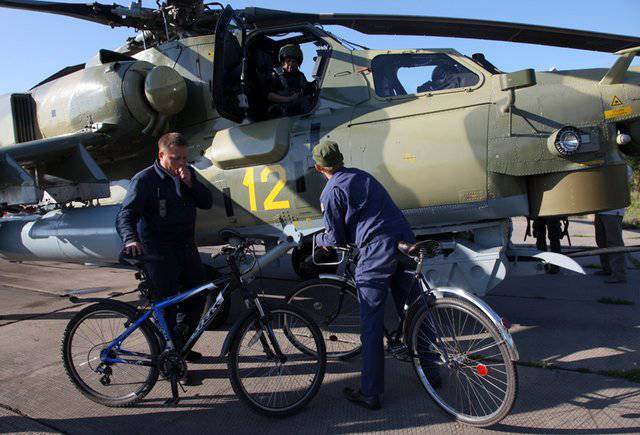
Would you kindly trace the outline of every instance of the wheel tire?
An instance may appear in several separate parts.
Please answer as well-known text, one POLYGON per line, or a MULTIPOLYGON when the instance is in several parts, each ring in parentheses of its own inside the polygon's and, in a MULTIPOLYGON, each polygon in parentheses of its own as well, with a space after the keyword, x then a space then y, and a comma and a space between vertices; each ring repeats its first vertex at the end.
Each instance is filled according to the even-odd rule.
MULTIPOLYGON (((322 293, 326 294, 330 291, 335 291, 335 300, 337 301, 339 297, 339 292, 343 290, 357 302, 358 300, 356 288, 349 284, 325 278, 320 278, 302 282, 289 293, 284 302, 290 306, 294 306, 304 311, 307 315, 311 317, 321 330, 325 341, 325 346, 327 350, 327 358, 330 359, 348 360, 358 355, 362 349, 361 344, 356 345, 352 350, 341 352, 333 351, 332 339, 336 335, 331 333, 330 329, 323 324, 325 323, 322 319, 328 317, 317 312, 312 312, 308 307, 304 307, 301 303, 297 303, 297 298, 304 298, 304 293, 316 287, 323 287, 328 289, 322 293)), ((359 322, 358 329, 357 340, 359 340, 359 322)))
MULTIPOLYGON (((136 320, 136 312, 134 308, 129 309, 115 304, 103 303, 98 303, 86 307, 74 316, 67 326, 63 335, 61 352, 66 373, 73 384, 82 394, 91 400, 100 404, 111 407, 124 407, 133 405, 143 399, 151 390, 157 381, 159 374, 158 367, 151 367, 146 380, 139 389, 122 398, 114 398, 102 395, 89 387, 79 375, 74 365, 71 346, 73 342, 74 335, 80 325, 94 313, 105 312, 119 313, 132 322, 136 320)), ((145 322, 138 328, 146 339, 150 349, 150 354, 155 356, 159 355, 161 351, 154 328, 145 322)))
POLYGON ((313 381, 300 401, 286 408, 280 409, 266 408, 255 402, 246 391, 239 374, 238 359, 240 346, 247 330, 254 330, 253 325, 259 318, 258 312, 245 318, 239 328, 235 329, 234 334, 231 338, 230 348, 228 358, 228 366, 232 388, 241 401, 257 412, 266 416, 280 418, 292 415, 300 411, 307 403, 313 399, 318 392, 323 380, 326 368, 326 353, 321 332, 315 323, 303 312, 291 306, 281 305, 268 309, 268 316, 280 313, 288 313, 297 317, 303 321, 305 326, 309 328, 318 351, 316 356, 319 366, 313 381))
POLYGON ((504 362, 507 384, 505 398, 496 411, 483 418, 473 417, 458 413, 442 399, 438 393, 438 389, 434 388, 430 385, 419 358, 413 357, 413 366, 419 380, 427 392, 441 409, 454 417, 457 421, 477 427, 487 427, 496 424, 509 414, 516 400, 518 387, 518 379, 517 368, 510 358, 507 345, 503 342, 499 331, 485 314, 469 302, 454 298, 441 298, 435 300, 431 306, 424 305, 418 308, 411 320, 412 324, 408 332, 409 345, 413 355, 417 353, 416 338, 423 318, 428 311, 446 307, 458 310, 472 317, 486 329, 496 343, 504 362))

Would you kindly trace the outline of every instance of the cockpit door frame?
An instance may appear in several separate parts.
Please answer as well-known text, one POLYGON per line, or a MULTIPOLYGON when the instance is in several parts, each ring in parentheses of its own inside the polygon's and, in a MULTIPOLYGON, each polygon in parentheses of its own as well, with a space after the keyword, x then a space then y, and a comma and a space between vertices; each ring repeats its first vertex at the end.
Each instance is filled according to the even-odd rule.
POLYGON ((213 73, 212 82, 212 94, 218 113, 223 117, 239 123, 245 118, 248 106, 245 90, 246 48, 247 31, 243 21, 239 18, 231 6, 227 5, 218 20, 215 28, 214 47, 213 73), (241 57, 240 92, 237 96, 238 100, 238 110, 228 107, 224 92, 228 87, 229 83, 225 83, 225 42, 228 35, 228 28, 233 20, 241 30, 240 53, 241 57))

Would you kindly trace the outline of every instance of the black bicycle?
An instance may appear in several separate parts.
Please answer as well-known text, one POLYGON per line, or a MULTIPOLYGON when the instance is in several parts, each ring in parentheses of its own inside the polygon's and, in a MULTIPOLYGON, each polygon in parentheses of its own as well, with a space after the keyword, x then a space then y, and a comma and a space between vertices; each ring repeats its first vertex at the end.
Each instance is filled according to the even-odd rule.
MULTIPOLYGON (((287 305, 271 306, 260 300, 256 292, 245 284, 260 268, 280 257, 297 244, 290 237, 258 259, 250 249, 254 241, 244 239, 236 233, 227 232, 223 235, 234 242, 222 249, 231 272, 229 276, 202 285, 141 309, 119 301, 108 299, 84 299, 72 298, 72 302, 98 302, 81 310, 68 324, 62 342, 62 356, 65 368, 73 384, 88 398, 103 405, 119 407, 135 404, 149 393, 161 374, 171 383, 173 397, 165 403, 173 406, 179 402, 178 388, 180 379, 186 374, 187 364, 184 357, 220 312, 224 303, 237 288, 241 291, 247 310, 235 324, 225 339, 221 355, 228 355, 228 366, 232 387, 240 399, 256 411, 270 416, 283 417, 297 412, 317 394, 324 377, 326 365, 326 352, 322 334, 313 320, 301 310, 287 305), (204 292, 217 294, 215 303, 206 311, 192 335, 178 349, 164 317, 164 309, 204 292)), ((129 264, 141 267, 144 261, 158 261, 157 257, 143 256, 128 259, 129 264)))
MULTIPOLYGON (((404 317, 394 331, 385 330, 388 351, 399 360, 411 362, 418 378, 427 392, 441 408, 459 421, 475 426, 484 427, 494 425, 508 415, 516 399, 518 380, 515 362, 519 357, 505 321, 480 299, 462 290, 448 287, 431 288, 422 272, 424 261, 441 253, 443 248, 437 241, 427 240, 413 244, 399 243, 399 250, 416 264, 412 290, 408 296, 404 317)), ((356 255, 352 246, 336 248, 341 255, 338 274, 321 274, 320 278, 303 282, 286 297, 287 304, 307 312, 321 328, 329 358, 349 359, 361 352, 360 335, 359 305, 354 276, 356 255)))

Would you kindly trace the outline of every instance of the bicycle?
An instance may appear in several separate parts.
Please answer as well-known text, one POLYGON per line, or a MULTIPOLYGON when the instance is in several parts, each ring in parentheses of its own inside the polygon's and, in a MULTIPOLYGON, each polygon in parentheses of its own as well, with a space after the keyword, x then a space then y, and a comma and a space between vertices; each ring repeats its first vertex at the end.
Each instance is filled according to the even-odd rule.
MULTIPOLYGON (((171 383, 172 397, 164 405, 177 405, 179 401, 178 387, 180 379, 186 374, 187 364, 184 357, 219 313, 223 304, 237 288, 241 291, 247 311, 237 320, 224 341, 221 356, 229 355, 227 361, 231 384, 236 395, 253 410, 272 417, 283 417, 297 412, 317 394, 324 377, 326 366, 326 351, 320 330, 307 315, 294 307, 284 305, 271 307, 259 299, 256 291, 246 285, 259 270, 299 244, 300 235, 288 236, 277 246, 258 259, 248 249, 257 242, 243 238, 235 232, 227 231, 222 236, 232 242, 221 250, 231 271, 228 276, 204 284, 141 309, 117 300, 93 298, 84 299, 72 298, 72 302, 98 302, 81 310, 67 325, 62 342, 62 357, 67 374, 74 385, 89 399, 107 406, 120 407, 133 405, 143 399, 151 390, 161 374, 171 383), (204 292, 218 293, 215 302, 203 315, 197 327, 183 345, 178 346, 168 328, 164 315, 164 309, 204 292), (240 267, 251 263, 247 270, 241 272, 240 267), (306 353, 299 350, 299 343, 303 343, 306 353)), ((145 261, 157 261, 157 256, 130 257, 128 263, 139 265, 145 261)))
MULTIPOLYGON (((415 263, 412 286, 405 303, 404 317, 393 332, 385 331, 388 352, 401 361, 411 362, 421 384, 439 407, 459 421, 478 427, 486 427, 495 424, 508 415, 516 399, 518 383, 517 369, 514 362, 518 360, 518 353, 508 329, 508 321, 502 319, 485 303, 475 296, 462 290, 448 287, 431 288, 422 272, 423 261, 444 252, 438 241, 426 240, 413 244, 399 243, 399 251, 415 263)), ((321 328, 326 344, 328 357, 346 360, 355 356, 362 351, 359 339, 359 306, 354 274, 355 256, 353 246, 336 248, 341 254, 339 275, 322 274, 319 279, 303 282, 286 297, 287 304, 298 307, 312 316, 321 328)))

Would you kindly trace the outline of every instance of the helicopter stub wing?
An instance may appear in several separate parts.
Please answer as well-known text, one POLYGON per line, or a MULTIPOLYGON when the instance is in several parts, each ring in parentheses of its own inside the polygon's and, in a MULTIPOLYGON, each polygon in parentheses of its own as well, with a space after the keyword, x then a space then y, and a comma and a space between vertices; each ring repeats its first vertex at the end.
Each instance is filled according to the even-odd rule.
POLYGON ((100 133, 82 132, 74 134, 2 146, 0 148, 0 205, 7 206, 34 204, 42 202, 45 191, 52 200, 60 203, 77 200, 81 201, 109 196, 109 180, 84 147, 100 144, 104 139, 100 133))
POLYGON ((241 12, 246 21, 259 26, 291 23, 296 22, 310 22, 323 25, 338 25, 350 28, 366 34, 377 34, 454 37, 526 43, 605 52, 614 52, 640 45, 640 37, 629 36, 528 24, 472 19, 441 17, 398 15, 355 14, 324 14, 298 13, 258 8, 246 8, 241 12))

